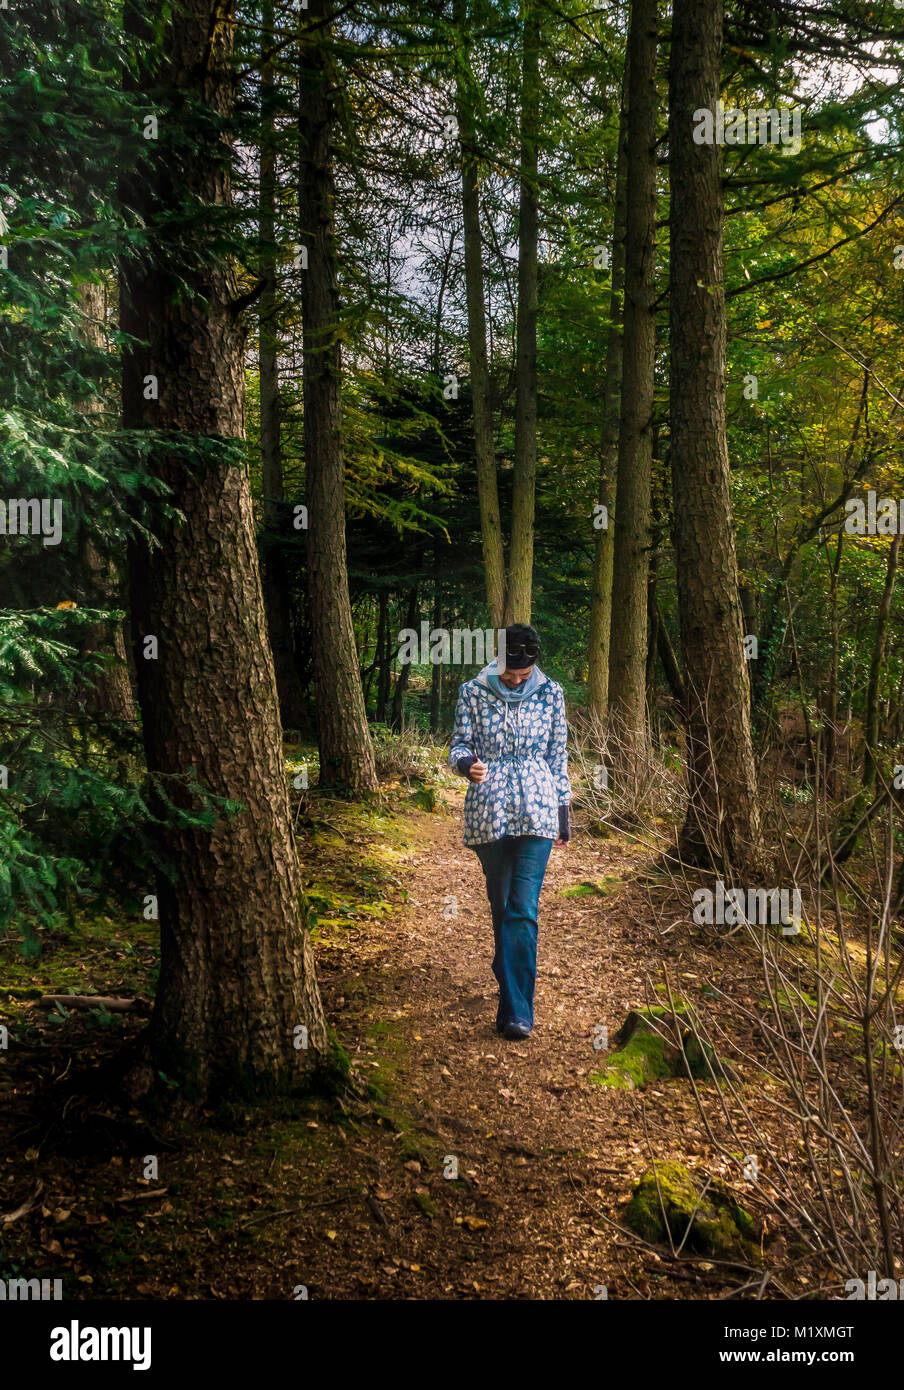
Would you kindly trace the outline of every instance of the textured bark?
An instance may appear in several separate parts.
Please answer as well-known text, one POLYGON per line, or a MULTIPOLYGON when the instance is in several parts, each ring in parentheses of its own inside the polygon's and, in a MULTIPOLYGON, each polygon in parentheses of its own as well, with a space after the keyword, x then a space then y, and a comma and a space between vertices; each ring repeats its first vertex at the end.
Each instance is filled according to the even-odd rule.
POLYGON ((332 0, 311 0, 299 38, 301 77, 299 192, 301 201, 302 244, 307 248, 308 264, 302 275, 302 311, 304 371, 304 449, 308 506, 308 599, 313 648, 321 784, 338 786, 353 793, 376 789, 377 779, 363 696, 348 587, 345 524, 345 470, 341 436, 341 360, 339 304, 334 224, 335 181, 332 164, 335 94, 329 49, 332 33, 332 0))
MULTIPOLYGON (((81 652, 100 652, 109 658, 109 664, 84 692, 85 707, 91 712, 132 724, 136 722, 137 715, 122 624, 118 621, 94 624, 85 630, 81 640, 81 652)), ((122 607, 122 584, 115 560, 109 555, 103 554, 85 529, 80 539, 80 546, 85 604, 102 610, 122 607)), ((87 282, 80 287, 79 296, 83 318, 80 334, 87 345, 103 350, 105 346, 104 324, 106 309, 104 285, 87 282)), ((103 402, 96 396, 82 403, 81 410, 89 418, 103 411, 103 402)))
POLYGON ((673 14, 669 101, 671 210, 670 373, 671 459, 679 606, 687 697, 686 744, 689 802, 679 847, 688 858, 719 860, 722 868, 755 864, 761 851, 756 781, 749 717, 750 690, 743 650, 736 551, 731 514, 725 416, 726 326, 722 249, 722 197, 719 147, 693 143, 693 111, 706 107, 713 110, 719 97, 723 17, 721 0, 676 0, 673 14))
POLYGON ((636 755, 646 741, 647 592, 650 544, 649 526, 652 468, 652 422, 655 355, 655 241, 657 0, 632 0, 629 34, 628 81, 626 241, 622 386, 618 452, 617 508, 615 513, 612 594, 613 619, 609 658, 609 716, 620 735, 617 745, 624 755, 623 777, 636 765, 636 755))
MULTIPOLYGON (((457 83, 457 115, 460 138, 465 279, 475 455, 486 593, 491 625, 496 630, 502 625, 505 597, 505 563, 498 490, 487 352, 483 262, 478 189, 479 169, 473 110, 474 85, 465 47, 457 83)), ((468 0, 455 0, 455 23, 464 44, 468 34, 468 0)))
POLYGON ((300 729, 307 723, 293 636, 286 551, 280 541, 285 525, 283 474, 281 443, 281 407, 278 362, 278 310, 276 240, 276 144, 272 99, 274 68, 267 55, 274 45, 274 8, 271 0, 266 0, 262 12, 262 133, 260 155, 259 212, 260 257, 259 275, 264 285, 259 300, 259 336, 260 432, 265 537, 262 558, 262 575, 269 634, 274 663, 282 724, 285 728, 300 729))
MULTIPOLYGON (((123 357, 124 422, 178 433, 184 443, 210 441, 200 461, 158 445, 153 464, 185 521, 158 519, 158 547, 135 547, 131 565, 136 663, 148 768, 178 805, 198 810, 185 775, 242 809, 220 815, 212 829, 171 828, 161 833, 161 849, 175 876, 160 875, 157 891, 161 934, 160 974, 151 1026, 154 1066, 181 1083, 180 1095, 198 1098, 262 1094, 292 1087, 327 1045, 326 1028, 303 917, 303 900, 290 818, 273 665, 267 638, 248 474, 223 444, 243 439, 244 330, 233 307, 234 277, 229 261, 205 252, 203 231, 197 232, 197 257, 188 261, 182 242, 168 244, 165 214, 188 196, 200 207, 223 207, 230 197, 229 171, 200 138, 196 157, 171 176, 172 163, 161 161, 157 180, 127 179, 123 194, 158 233, 157 255, 126 259, 122 267, 121 318, 123 329, 139 341, 123 357), (144 401, 142 385, 147 372, 159 377, 159 401, 144 401), (159 642, 158 659, 145 659, 143 639, 152 634, 159 642), (308 1029, 308 1047, 297 1046, 299 1025, 308 1029)), ((228 115, 231 98, 231 14, 212 0, 188 0, 162 20, 165 65, 148 103, 167 119, 168 90, 228 115)), ((126 14, 128 31, 145 37, 138 14, 126 14)))
POLYGON ((596 531, 591 586, 588 651, 588 710, 603 720, 608 714, 609 660, 612 612, 612 585, 614 550, 614 517, 617 500, 617 458, 622 376, 623 340, 623 302, 626 249, 625 245, 627 109, 623 100, 620 118, 617 160, 611 278, 606 364, 603 393, 603 419, 598 490, 598 502, 607 508, 608 526, 596 531))
POLYGON ((896 578, 901 542, 901 534, 895 534, 888 552, 885 582, 877 616, 869 675, 864 730, 864 758, 863 787, 868 788, 874 784, 876 773, 876 755, 879 739, 879 694, 885 658, 890 613, 896 578))
POLYGON ((538 264, 538 196, 537 187, 540 90, 539 67, 540 26, 538 0, 525 0, 521 89, 520 182, 518 236, 518 294, 515 373, 516 389, 514 457, 509 571, 504 623, 531 622, 537 451, 537 360, 538 264))

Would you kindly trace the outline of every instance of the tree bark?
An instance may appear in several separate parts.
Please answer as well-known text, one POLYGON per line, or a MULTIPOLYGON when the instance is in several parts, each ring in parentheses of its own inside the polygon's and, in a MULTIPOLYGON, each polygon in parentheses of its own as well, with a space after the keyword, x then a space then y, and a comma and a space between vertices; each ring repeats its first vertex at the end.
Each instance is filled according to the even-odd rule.
POLYGON ((722 192, 719 147, 694 143, 694 111, 707 107, 714 112, 720 89, 723 13, 721 0, 675 0, 672 30, 669 108, 670 139, 671 239, 670 334, 671 458, 679 606, 687 697, 686 744, 689 802, 678 847, 686 858, 717 863, 724 869, 754 864, 760 856, 760 830, 755 767, 750 728, 750 690, 743 649, 737 561, 731 513, 725 415, 726 323, 722 247, 722 192))
MULTIPOLYGON (((103 653, 109 663, 84 691, 85 707, 93 713, 131 724, 136 724, 137 716, 123 628, 119 621, 97 623, 86 629, 80 642, 82 653, 93 651, 103 653)), ((81 560, 86 605, 100 609, 111 609, 119 606, 123 587, 114 557, 101 553, 85 526, 80 537, 81 560)), ((78 290, 83 320, 80 333, 85 343, 100 350, 105 348, 104 324, 106 308, 104 285, 87 282, 78 290)), ((103 412, 103 403, 98 396, 82 402, 81 410, 89 419, 103 412)))
POLYGON ((304 449, 308 506, 308 597, 313 653, 321 784, 337 786, 354 794, 377 788, 372 744, 366 718, 348 587, 345 524, 345 471, 341 435, 341 337, 334 221, 333 135, 336 93, 330 53, 333 0, 311 0, 299 38, 302 75, 300 189, 303 246, 307 248, 308 266, 302 273, 302 313, 304 373, 304 449))
POLYGON ((647 741, 646 681, 648 584, 652 463, 652 423, 655 355, 655 241, 657 0, 633 0, 629 32, 628 83, 626 245, 622 382, 618 453, 617 505, 615 514, 612 595, 613 622, 610 642, 609 717, 619 737, 615 745, 623 755, 622 777, 630 775, 647 741))
POLYGON ((524 0, 520 133, 520 183, 518 233, 518 292, 515 377, 516 383, 515 430, 511 530, 505 623, 530 623, 532 600, 535 501, 537 456, 537 336, 538 288, 538 153, 540 90, 539 66, 540 16, 538 0, 524 0))
MULTIPOLYGON (((237 447, 244 435, 244 329, 233 307, 235 284, 231 262, 208 249, 200 227, 189 255, 182 234, 168 232, 166 215, 188 201, 198 209, 223 209, 231 199, 226 147, 204 130, 190 161, 168 158, 161 147, 155 177, 125 177, 124 199, 153 231, 152 251, 124 259, 121 270, 121 325, 131 339, 123 361, 123 411, 126 427, 158 429, 181 436, 182 449, 158 442, 151 464, 185 521, 161 516, 154 530, 159 545, 132 548, 132 590, 137 673, 148 770, 182 812, 196 816, 203 808, 188 779, 240 809, 220 813, 211 829, 168 818, 158 848, 172 875, 161 873, 156 891, 161 933, 160 973, 150 1032, 154 1067, 179 1084, 185 1100, 259 1096, 292 1088, 327 1047, 326 1029, 303 912, 303 900, 289 810, 273 665, 266 632, 248 472, 237 447), (143 381, 148 373, 158 379, 159 401, 144 400, 143 381), (156 637, 158 657, 148 659, 144 638, 156 637)), ((150 108, 159 111, 162 137, 175 127, 181 102, 204 105, 219 118, 229 118, 234 86, 231 13, 212 0, 188 0, 158 19, 162 27, 162 72, 143 78, 150 108)), ((142 11, 126 10, 126 31, 145 41, 150 34, 142 11)))
POLYGON ((606 508, 607 526, 596 528, 591 587, 588 650, 588 676, 587 699, 590 713, 604 720, 608 714, 609 660, 612 614, 612 590, 615 510, 617 503, 617 460, 622 380, 626 205, 627 201, 626 168, 627 110, 623 99, 620 117, 616 173, 615 200, 606 365, 603 392, 603 417, 598 492, 598 502, 606 508))
POLYGON ((486 321, 478 181, 479 167, 473 106, 474 84, 469 64, 467 43, 469 28, 467 0, 455 0, 455 22, 464 48, 457 80, 457 115, 460 139, 465 277, 475 456, 486 593, 491 625, 495 630, 502 626, 505 600, 505 562, 497 479, 486 335, 486 321))
POLYGON ((293 635, 289 597, 289 568, 281 539, 285 524, 281 431, 281 406, 278 361, 278 312, 276 234, 276 135, 273 109, 274 67, 270 53, 275 43, 273 0, 265 0, 262 11, 262 59, 261 82, 262 130, 260 153, 259 209, 260 260, 259 275, 263 285, 258 308, 259 338, 260 430, 264 523, 262 554, 262 574, 269 635, 273 655, 283 728, 301 729, 307 722, 293 635))

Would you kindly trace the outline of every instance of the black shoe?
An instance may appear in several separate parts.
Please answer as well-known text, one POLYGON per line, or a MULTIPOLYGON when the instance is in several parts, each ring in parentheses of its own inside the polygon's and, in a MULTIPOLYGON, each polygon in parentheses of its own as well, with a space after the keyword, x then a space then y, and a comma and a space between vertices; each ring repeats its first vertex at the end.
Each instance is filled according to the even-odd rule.
POLYGON ((503 1037, 507 1040, 513 1041, 526 1039, 530 1036, 532 1029, 530 1025, 524 1023, 514 1022, 507 1025, 503 1030, 503 1037))

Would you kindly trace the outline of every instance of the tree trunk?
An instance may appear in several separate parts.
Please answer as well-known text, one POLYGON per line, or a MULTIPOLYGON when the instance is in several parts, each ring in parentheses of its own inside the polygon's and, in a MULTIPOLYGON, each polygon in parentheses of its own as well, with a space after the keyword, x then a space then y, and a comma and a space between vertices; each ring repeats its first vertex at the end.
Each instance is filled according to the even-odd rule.
POLYGON ((259 218, 260 255, 259 274, 264 286, 259 301, 259 341, 260 431, 264 520, 262 555, 262 575, 269 634, 274 662, 281 717, 284 728, 301 729, 307 722, 292 632, 286 553, 280 539, 285 525, 281 435, 281 406, 279 390, 276 230, 276 144, 273 108, 274 67, 268 54, 275 44, 273 1, 265 0, 262 12, 262 43, 263 55, 261 79, 262 128, 260 155, 259 218))
POLYGON ((603 391, 603 417, 598 492, 598 501, 606 510, 606 525, 596 527, 589 619, 587 700, 590 713, 604 720, 608 713, 609 659, 612 612, 612 596, 614 515, 617 502, 616 481, 623 352, 623 303, 626 250, 625 243, 627 110, 623 99, 620 118, 616 173, 615 201, 606 366, 603 391))
MULTIPOLYGON (((231 262, 204 247, 209 228, 196 228, 191 254, 166 231, 166 216, 177 206, 223 209, 230 201, 230 178, 223 144, 201 129, 189 162, 168 154, 164 141, 179 122, 166 108, 170 92, 228 118, 234 86, 231 14, 209 0, 190 0, 161 19, 165 60, 148 103, 162 113, 157 177, 126 179, 125 199, 157 233, 152 254, 126 258, 122 266, 121 324, 138 345, 126 347, 123 368, 123 412, 127 428, 149 427, 179 434, 186 449, 157 445, 152 469, 168 486, 185 523, 161 516, 155 528, 158 547, 134 546, 132 588, 138 680, 148 770, 185 814, 202 809, 188 778, 239 809, 221 812, 212 828, 167 820, 159 850, 174 875, 161 874, 157 890, 161 937, 160 973, 151 1027, 154 1066, 180 1085, 186 1099, 260 1095, 292 1088, 328 1043, 303 913, 301 887, 289 810, 273 665, 266 632, 248 473, 242 456, 245 331, 233 307, 235 284, 231 262), (144 400, 143 378, 157 376, 159 401, 144 400), (149 636, 159 644, 156 660, 147 654, 149 636)), ((146 40, 145 21, 134 11, 125 14, 128 31, 146 40)))
MULTIPOLYGON (((831 654, 827 695, 824 701, 826 715, 824 752, 826 788, 830 797, 837 796, 840 785, 839 771, 836 766, 836 754, 838 739, 840 648, 840 636, 838 616, 838 586, 844 531, 840 527, 836 547, 835 556, 829 570, 830 596, 831 654)), ((828 557, 828 545, 824 542, 825 549, 828 557)))
POLYGON ((672 696, 683 712, 686 702, 686 692, 682 673, 662 614, 658 603, 658 599, 654 592, 652 601, 655 609, 657 651, 672 696))
POLYGON ((386 591, 381 589, 378 596, 379 609, 377 643, 375 658, 378 663, 378 677, 375 716, 377 723, 386 723, 386 708, 389 698, 391 679, 391 643, 388 616, 389 599, 386 591))
POLYGON ((895 533, 888 553, 885 583, 878 611, 870 666, 864 727, 864 757, 863 786, 868 789, 874 785, 876 774, 876 760, 879 738, 879 693, 884 665, 890 613, 901 543, 901 535, 895 533))
POLYGON ((374 758, 366 717, 348 587, 345 524, 345 472, 341 436, 341 343, 334 222, 335 181, 332 164, 335 103, 330 52, 333 0, 311 0, 300 35, 300 60, 302 76, 300 190, 303 246, 307 249, 308 265, 302 273, 302 314, 304 370, 304 449, 308 506, 308 597, 313 653, 321 784, 338 786, 354 794, 377 788, 374 758))
POLYGON ((617 506, 615 518, 612 610, 615 617, 610 638, 609 717, 618 736, 616 747, 624 753, 622 777, 629 775, 647 740, 646 693, 647 619, 652 463, 652 423, 655 353, 655 241, 657 0, 632 0, 629 36, 628 85, 626 247, 622 386, 618 452, 617 506))
POLYGON ((515 372, 516 384, 515 430, 509 576, 504 624, 531 621, 535 500, 537 456, 537 360, 538 262, 538 149, 540 90, 539 66, 540 16, 538 0, 524 0, 520 135, 520 190, 518 232, 518 293, 515 372))
MULTIPOLYGON (((102 652, 109 661, 102 674, 95 677, 84 693, 86 707, 91 713, 134 725, 137 717, 125 639, 121 623, 115 620, 108 623, 99 623, 86 629, 81 640, 82 654, 92 651, 102 652)), ((81 543, 81 559, 84 577, 86 604, 101 609, 115 608, 122 603, 122 586, 115 561, 101 553, 88 535, 83 535, 81 543)))
MULTIPOLYGON (((495 630, 502 626, 505 600, 505 565, 498 491, 486 339, 486 322, 478 182, 479 165, 475 134, 473 78, 469 68, 466 49, 457 83, 457 103, 461 164, 465 277, 475 454, 486 592, 491 625, 495 630)), ((467 43, 469 25, 467 0, 455 0, 455 22, 463 44, 467 43)))
MULTIPOLYGON (((443 684, 443 663, 438 661, 431 665, 431 676, 429 726, 431 733, 437 733, 440 727, 441 719, 443 684)), ((433 584, 434 596, 432 625, 434 630, 441 629, 443 620, 440 546, 439 538, 434 538, 433 549, 433 584)))
MULTIPOLYGON (((93 713, 131 724, 136 723, 136 710, 124 634, 120 621, 95 624, 85 630, 80 640, 82 654, 90 651, 103 653, 109 663, 84 691, 85 707, 93 713)), ((99 551, 85 526, 80 537, 81 566, 84 579, 84 601, 88 607, 111 610, 121 605, 122 586, 114 558, 99 551)), ((106 309, 104 285, 86 282, 80 287, 79 296, 82 315, 81 336, 88 346, 103 350, 105 346, 104 324, 106 309)), ((82 412, 89 418, 103 412, 103 402, 96 396, 82 403, 82 412)))
POLYGON ((656 697, 656 665, 659 637, 658 630, 660 618, 656 596, 657 576, 651 565, 648 583, 647 608, 647 649, 645 667, 645 701, 648 714, 649 737, 652 744, 658 743, 659 733, 658 711, 656 697))
MULTIPOLYGON (((404 707, 405 695, 409 685, 411 668, 411 663, 406 662, 402 665, 397 677, 393 695, 390 722, 391 729, 396 732, 400 732, 404 726, 404 707)), ((418 611, 418 596, 416 588, 412 588, 409 595, 405 626, 410 630, 416 628, 418 611)))
POLYGON ((686 858, 718 863, 723 869, 755 864, 761 851, 755 767, 750 728, 750 691, 743 649, 737 561, 731 512, 725 417, 726 329, 722 250, 722 197, 719 147, 694 143, 694 111, 704 108, 714 111, 720 90, 723 14, 721 0, 675 0, 672 30, 669 107, 671 212, 670 363, 671 458, 679 606, 687 697, 686 748, 689 802, 679 845, 686 858))

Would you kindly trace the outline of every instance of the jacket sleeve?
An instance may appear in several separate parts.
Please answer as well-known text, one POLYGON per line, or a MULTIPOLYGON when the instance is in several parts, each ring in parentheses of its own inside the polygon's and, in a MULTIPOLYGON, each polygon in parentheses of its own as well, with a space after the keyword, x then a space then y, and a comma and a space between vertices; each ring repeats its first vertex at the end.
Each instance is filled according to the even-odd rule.
POLYGON ((568 774, 567 741, 568 734, 565 709, 564 697, 561 687, 557 687, 550 731, 545 754, 545 759, 553 775, 557 793, 559 806, 567 806, 573 797, 568 774))
POLYGON ((478 760, 473 745, 474 736, 470 710, 470 702, 464 684, 460 689, 455 711, 449 759, 449 765, 467 778, 471 764, 478 760))

